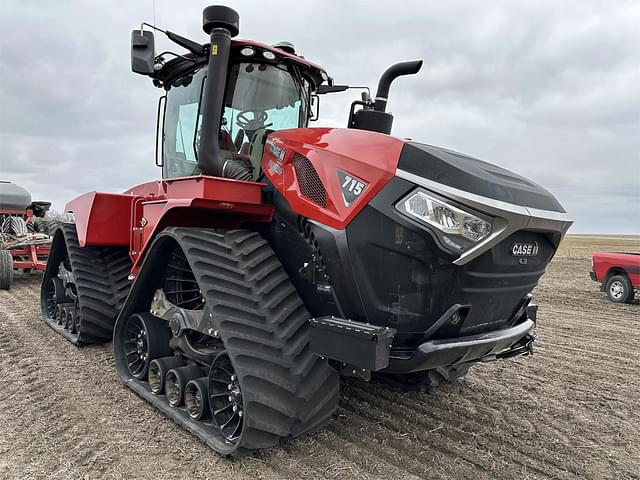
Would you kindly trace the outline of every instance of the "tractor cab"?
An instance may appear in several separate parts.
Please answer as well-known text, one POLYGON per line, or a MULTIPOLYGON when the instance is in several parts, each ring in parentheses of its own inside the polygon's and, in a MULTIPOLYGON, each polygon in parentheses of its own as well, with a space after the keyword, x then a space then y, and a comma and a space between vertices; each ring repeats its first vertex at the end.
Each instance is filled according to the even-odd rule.
MULTIPOLYGON (((239 50, 245 53, 245 57, 231 60, 224 95, 224 105, 217 134, 222 157, 227 161, 238 162, 248 168, 254 181, 259 177, 261 151, 267 133, 277 130, 307 127, 309 120, 310 81, 304 78, 299 67, 275 60, 270 61, 260 58, 246 58, 249 54, 255 57, 254 48, 244 47, 239 50)), ((162 154, 163 177, 168 178, 187 176, 200 173, 197 164, 200 137, 205 113, 201 107, 202 98, 207 79, 207 70, 201 67, 194 72, 189 72, 175 82, 167 91, 163 122, 159 122, 163 129, 162 154)))
MULTIPOLYGON (((285 42, 274 46, 246 40, 231 40, 229 35, 214 40, 209 44, 201 45, 168 31, 163 31, 170 39, 189 50, 189 54, 181 55, 165 52, 155 56, 153 33, 142 29, 132 32, 132 68, 134 72, 150 76, 156 86, 166 89, 166 95, 161 98, 158 110, 158 148, 156 163, 163 168, 163 178, 183 177, 205 173, 245 180, 257 180, 260 175, 260 161, 265 140, 268 133, 278 130, 306 127, 312 118, 311 107, 312 92, 328 78, 322 68, 296 55, 293 45, 285 42), (198 160, 202 149, 206 157, 210 154, 218 159, 219 169, 211 168, 210 162, 198 160), (225 165, 231 167, 230 172, 225 170, 225 165), (203 138, 207 145, 201 145, 203 138), (213 84, 208 86, 210 77, 213 84)), ((234 33, 231 23, 227 23, 225 31, 234 33)))

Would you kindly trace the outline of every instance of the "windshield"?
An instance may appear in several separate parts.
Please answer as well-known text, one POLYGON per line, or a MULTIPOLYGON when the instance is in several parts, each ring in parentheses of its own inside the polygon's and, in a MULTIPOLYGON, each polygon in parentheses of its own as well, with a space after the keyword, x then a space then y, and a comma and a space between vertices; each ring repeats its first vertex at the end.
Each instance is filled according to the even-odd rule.
POLYGON ((221 148, 243 154, 248 153, 248 147, 256 131, 260 129, 279 130, 306 126, 309 90, 309 86, 295 69, 290 69, 283 65, 277 65, 257 63, 241 63, 232 65, 230 69, 222 123, 222 129, 229 137, 226 142, 221 140, 221 148), (227 145, 230 140, 233 146, 227 145))
MULTIPOLYGON (((256 150, 250 159, 251 143, 254 138, 259 138, 264 129, 273 130, 306 127, 308 120, 309 85, 296 68, 282 65, 244 62, 230 65, 225 98, 225 104, 219 137, 220 147, 226 157, 251 163, 251 168, 256 176, 260 170, 260 152, 256 150)), ((163 128, 163 177, 168 178, 197 174, 197 156, 203 113, 200 108, 206 69, 201 69, 173 86, 168 93, 163 128)))

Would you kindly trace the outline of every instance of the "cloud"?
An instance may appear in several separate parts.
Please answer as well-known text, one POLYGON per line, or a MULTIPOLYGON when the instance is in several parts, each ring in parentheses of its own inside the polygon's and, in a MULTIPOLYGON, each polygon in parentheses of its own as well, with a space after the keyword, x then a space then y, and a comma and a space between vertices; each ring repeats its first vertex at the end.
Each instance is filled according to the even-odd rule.
MULTIPOLYGON (((574 232, 640 232, 640 30, 640 4, 632 2, 568 1, 505 1, 486 3, 472 1, 438 2, 407 1, 390 4, 363 1, 285 2, 268 9, 263 2, 233 2, 241 17, 241 36, 269 42, 292 40, 301 54, 325 66, 336 82, 370 86, 373 94, 381 71, 396 61, 422 57, 426 61, 420 75, 399 79, 392 85, 388 108, 395 114, 394 134, 456 149, 516 171, 551 189, 576 221, 574 232)), ((13 1, 0 5, 0 25, 3 35, 0 53, 0 175, 29 188, 34 198, 52 200, 59 209, 71 198, 88 190, 122 191, 132 185, 160 177, 154 162, 155 110, 159 91, 145 78, 130 73, 129 47, 130 31, 142 21, 153 21, 152 2, 75 2, 13 1)), ((206 2, 180 3, 156 0, 156 23, 204 42, 199 17, 206 2)), ((348 107, 360 92, 350 91, 321 98, 321 125, 346 126, 348 107)), ((158 37, 158 48, 177 48, 158 37)))

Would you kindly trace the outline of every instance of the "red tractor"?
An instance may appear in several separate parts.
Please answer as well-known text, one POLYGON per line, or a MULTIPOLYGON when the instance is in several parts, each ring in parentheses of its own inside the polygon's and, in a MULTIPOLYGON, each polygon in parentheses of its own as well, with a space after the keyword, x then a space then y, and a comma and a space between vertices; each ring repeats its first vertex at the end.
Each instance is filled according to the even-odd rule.
POLYGON ((47 222, 44 218, 51 205, 51 202, 32 202, 29 192, 16 184, 6 181, 0 181, 0 289, 8 290, 12 285, 14 270, 21 270, 26 273, 45 270, 48 255, 51 242, 48 232, 47 222))
POLYGON ((90 192, 65 206, 74 223, 62 223, 56 232, 40 298, 45 322, 77 345, 113 341, 116 369, 124 384, 223 455, 242 455, 318 429, 331 419, 338 405, 340 376, 354 376, 412 389, 429 388, 464 375, 473 363, 530 354, 537 311, 530 294, 571 223, 558 201, 545 189, 514 173, 456 152, 391 136, 392 115, 385 111, 390 84, 398 76, 418 73, 422 61, 394 64, 382 75, 374 101, 366 94, 351 106, 348 128, 308 128, 318 111, 318 95, 347 89, 334 83, 323 68, 296 54, 292 44, 270 45, 238 38, 239 15, 228 7, 210 6, 203 11, 203 28, 211 40, 203 45, 166 30, 162 33, 189 52, 155 54, 153 31, 141 29, 132 32, 132 69, 165 90, 158 107, 157 159, 163 179, 135 186, 121 194, 90 192))

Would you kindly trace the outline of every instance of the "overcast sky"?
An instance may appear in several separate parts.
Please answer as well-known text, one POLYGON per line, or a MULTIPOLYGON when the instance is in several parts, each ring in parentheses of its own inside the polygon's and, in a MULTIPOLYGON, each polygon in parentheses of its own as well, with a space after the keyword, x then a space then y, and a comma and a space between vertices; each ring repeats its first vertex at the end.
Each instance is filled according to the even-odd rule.
MULTIPOLYGON (((240 37, 269 42, 292 40, 299 53, 324 66, 336 82, 370 86, 374 92, 378 77, 387 66, 398 61, 420 58, 426 60, 420 75, 400 79, 392 86, 388 107, 395 115, 393 134, 464 152, 520 173, 552 190, 575 221, 573 233, 640 233, 640 1, 469 1, 364 2, 286 0, 272 3, 263 0, 227 2, 240 13, 240 37)), ((74 196, 90 190, 122 191, 134 184, 157 178, 161 173, 154 165, 154 134, 157 97, 162 93, 147 78, 130 73, 130 31, 143 21, 154 22, 152 1, 66 1, 46 2, 1 0, 0 15, 0 180, 11 180, 30 190, 34 200, 50 200, 58 210, 74 196)), ((207 39, 201 29, 201 10, 209 2, 156 0, 155 23, 204 43, 207 39)), ((320 126, 345 126, 350 102, 360 95, 356 91, 322 97, 320 126)), ((159 48, 181 49, 157 38, 159 48)))

